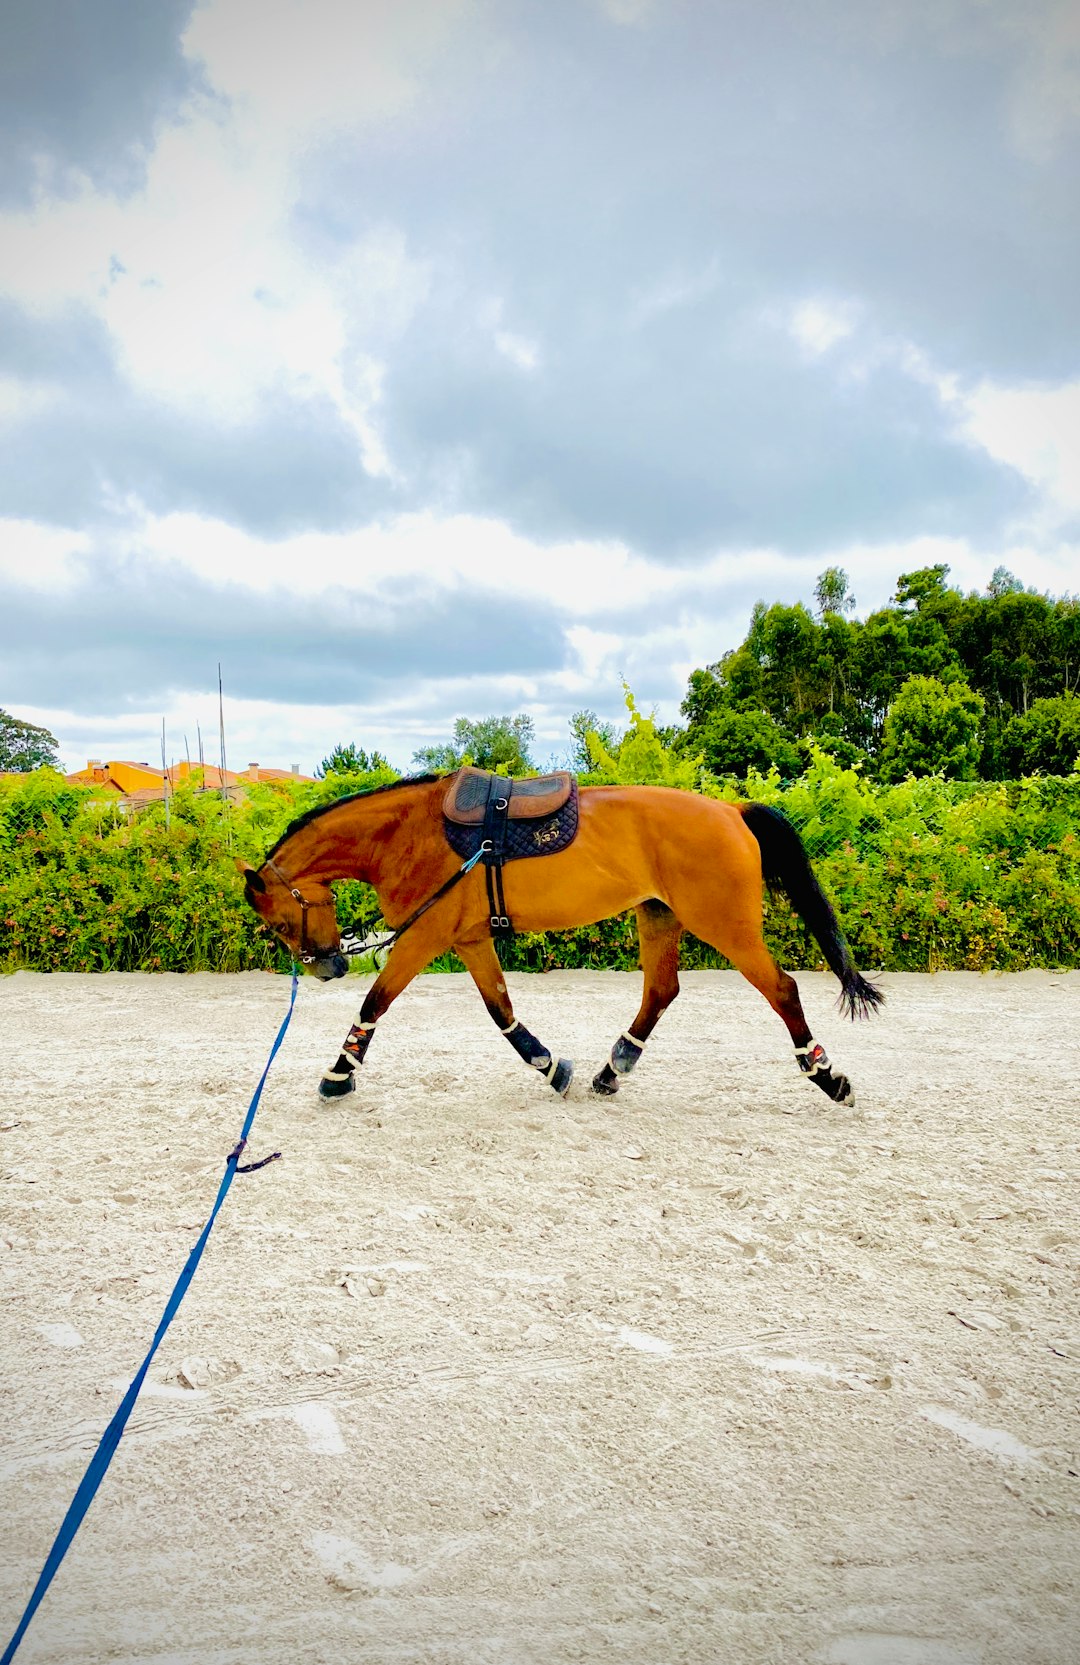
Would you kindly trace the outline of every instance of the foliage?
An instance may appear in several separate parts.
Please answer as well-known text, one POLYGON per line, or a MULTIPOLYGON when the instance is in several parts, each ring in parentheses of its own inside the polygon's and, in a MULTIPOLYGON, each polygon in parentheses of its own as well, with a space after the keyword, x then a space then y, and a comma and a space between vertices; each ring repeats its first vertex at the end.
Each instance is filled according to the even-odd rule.
POLYGON ((961 682, 948 685, 931 676, 910 676, 899 690, 886 715, 878 764, 878 774, 885 781, 899 781, 907 775, 939 774, 952 779, 974 779, 980 752, 979 729, 985 706, 982 697, 961 682))
MULTIPOLYGON (((1005 567, 996 568, 984 592, 965 595, 948 584, 949 567, 939 564, 900 575, 892 602, 857 620, 843 568, 828 567, 815 582, 816 615, 800 603, 756 603, 744 641, 712 664, 692 671, 683 705, 686 747, 705 756, 711 767, 736 772, 760 764, 761 743, 767 743, 786 777, 794 772, 792 747, 797 748, 804 767, 809 741, 825 742, 837 757, 890 781, 909 769, 994 779, 1015 778, 1038 769, 1068 768, 1069 726, 1057 746, 1048 733, 1049 712, 1028 725, 1023 721, 1038 703, 1080 695, 1080 600, 1068 595, 1056 599, 1026 589, 1005 567), (951 717, 934 701, 924 751, 917 736, 902 740, 895 724, 886 744, 886 716, 912 679, 933 679, 951 689, 951 717), (978 711, 977 745, 972 756, 965 713, 978 711), (963 738, 947 744, 951 729, 963 730, 963 738), (969 690, 977 704, 961 699, 957 689, 969 690)), ((918 707, 913 688, 904 701, 918 707)))
POLYGON ((0 771, 28 772, 41 768, 58 769, 57 742, 51 731, 18 718, 0 708, 0 771))
MULTIPOLYGON (((747 797, 772 803, 784 811, 800 831, 822 885, 833 901, 858 964, 897 970, 1015 970, 1033 966, 1080 966, 1080 768, 1070 777, 987 784, 925 776, 882 787, 811 742, 807 768, 799 779, 785 783, 777 769, 751 770, 744 789, 702 773, 699 790, 730 800, 747 797)), ((568 932, 518 938, 500 953, 509 969, 534 970, 577 967, 631 969, 637 962, 632 917, 625 916, 568 932)), ((820 951, 785 900, 766 901, 765 935, 771 950, 790 968, 824 966, 820 951)), ((709 946, 689 937, 683 943, 682 964, 691 969, 724 964, 709 946)), ((671 760, 659 759, 654 781, 670 782, 671 760)))
POLYGON ((599 719, 594 710, 586 708, 573 713, 569 723, 572 741, 572 747, 568 767, 575 773, 586 773, 592 767, 592 758, 589 747, 590 735, 602 750, 609 754, 617 752, 620 742, 620 737, 614 725, 599 719))
POLYGON ((703 767, 702 758, 666 746, 652 716, 646 717, 639 712, 632 691, 624 684, 624 696, 629 718, 629 726, 613 752, 608 750, 593 730, 586 737, 592 767, 582 778, 593 784, 654 784, 693 789, 701 782, 703 767))
MULTIPOLYGON (((1028 966, 1080 966, 1080 771, 991 783, 923 775, 881 784, 810 739, 805 744, 806 767, 796 779, 786 781, 777 767, 749 768, 744 784, 711 773, 704 759, 664 735, 627 692, 628 730, 613 752, 590 740, 593 766, 585 781, 653 783, 731 800, 747 796, 781 806, 799 829, 824 888, 833 900, 857 961, 866 968, 1012 970, 1028 966)), ((168 829, 160 804, 133 815, 47 769, 0 783, 0 969, 79 970, 287 969, 287 957, 244 903, 234 857, 257 863, 294 817, 336 797, 390 783, 394 771, 326 776, 315 784, 286 780, 255 784, 240 804, 185 784, 173 795, 168 829)), ((577 967, 630 969, 638 963, 633 914, 560 933, 520 936, 498 952, 510 969, 577 967)), ((785 902, 768 900, 765 936, 777 958, 792 968, 821 965, 820 951, 785 902)), ((371 889, 349 880, 338 885, 339 919, 379 928, 379 905, 371 889)), ((688 938, 682 958, 688 968, 722 963, 710 946, 688 938)))
POLYGON ((766 770, 773 762, 784 777, 790 778, 802 772, 803 757, 796 743, 786 737, 783 731, 766 712, 759 710, 735 710, 720 708, 710 713, 706 721, 695 731, 693 743, 700 749, 709 770, 716 775, 729 775, 743 780, 751 770, 766 770))
POLYGON ((841 568, 830 565, 817 579, 814 592, 820 614, 823 618, 827 613, 841 613, 853 611, 857 604, 856 599, 849 590, 847 573, 841 568))
POLYGON ((350 741, 347 745, 338 744, 316 769, 316 776, 323 779, 328 775, 349 775, 364 774, 374 771, 391 769, 388 760, 376 749, 370 755, 350 741))
POLYGON ((473 721, 462 716, 455 723, 452 741, 418 749, 412 760, 421 768, 434 771, 450 771, 467 764, 514 777, 536 772, 529 750, 534 740, 534 722, 526 713, 512 717, 492 716, 473 721))
POLYGON ((895 604, 905 608, 909 602, 918 610, 936 599, 940 600, 946 593, 946 580, 950 570, 947 564, 937 564, 930 567, 900 575, 894 597, 895 604))
POLYGON ((1055 698, 1036 700, 1025 713, 1015 716, 1005 725, 1001 739, 1001 756, 1005 773, 1016 776, 1024 771, 1058 774, 1067 774, 1080 758, 1080 695, 1068 693, 1055 698))
MULTIPOLYGON (((330 778, 316 785, 282 780, 253 786, 242 803, 223 803, 218 795, 185 782, 171 797, 168 827, 162 804, 127 814, 114 799, 100 800, 91 788, 70 785, 53 771, 41 770, 20 780, 0 781, 0 969, 157 971, 287 969, 288 956, 244 902, 234 857, 257 863, 293 819, 322 800, 387 783, 387 774, 330 778)), ((365 887, 353 885, 342 909, 343 921, 363 911, 365 887)))

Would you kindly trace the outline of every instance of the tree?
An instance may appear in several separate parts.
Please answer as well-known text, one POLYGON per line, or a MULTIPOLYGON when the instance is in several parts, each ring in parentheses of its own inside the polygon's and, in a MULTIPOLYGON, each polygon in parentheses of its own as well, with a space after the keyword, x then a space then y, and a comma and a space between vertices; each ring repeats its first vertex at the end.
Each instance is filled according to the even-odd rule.
POLYGON ((905 607, 911 602, 917 610, 931 601, 939 599, 946 591, 945 581, 950 570, 948 564, 936 564, 930 567, 916 570, 910 573, 901 574, 898 580, 894 600, 897 605, 905 607))
POLYGON ((848 588, 848 576, 844 570, 835 566, 830 566, 818 576, 814 592, 820 615, 824 620, 825 614, 853 612, 857 600, 848 588))
POLYGON ((881 743, 887 711, 903 685, 912 676, 931 677, 947 684, 964 677, 959 658, 938 618, 923 610, 908 614, 896 607, 887 607, 870 614, 862 625, 848 624, 853 636, 848 676, 851 690, 846 735, 874 755, 881 743))
POLYGON ((987 587, 987 593, 992 597, 996 598, 1001 596, 1024 592, 1024 584, 1003 565, 999 565, 994 571, 987 587))
POLYGON ((855 649, 861 627, 854 621, 850 621, 836 611, 831 611, 823 616, 819 629, 819 646, 817 672, 823 698, 827 691, 828 709, 814 722, 815 733, 826 718, 840 717, 845 720, 857 719, 857 711, 852 695, 851 674, 855 649))
POLYGON ((916 675, 907 679, 891 703, 886 716, 878 767, 882 781, 899 781, 910 775, 940 774, 951 779, 972 779, 977 777, 980 748, 980 729, 985 707, 982 697, 960 681, 947 684, 936 678, 916 675))
POLYGON ((389 771, 392 767, 383 754, 374 749, 370 755, 351 742, 345 745, 338 744, 316 769, 316 776, 361 774, 379 771, 389 771))
POLYGON ((587 773, 593 766, 593 759, 590 752, 589 737, 609 754, 617 752, 620 742, 620 736, 614 724, 599 719, 595 711, 587 707, 576 712, 571 716, 569 724, 573 742, 570 760, 570 768, 577 773, 587 773))
POLYGON ((463 717, 456 719, 452 741, 417 749, 413 761, 423 768, 438 771, 449 771, 467 764, 513 776, 525 775, 536 770, 528 750, 534 738, 533 719, 524 713, 513 716, 492 716, 474 721, 463 717))
POLYGON ((720 675, 721 668, 719 664, 713 664, 704 668, 693 670, 689 676, 687 693, 681 704, 680 710, 688 721, 688 727, 692 730, 705 722, 712 711, 724 703, 725 690, 720 675))
POLYGON ((56 739, 49 730, 16 717, 0 708, 0 770, 15 772, 29 772, 42 767, 59 768, 56 739))
POLYGON ((783 778, 790 778, 803 772, 803 760, 797 747, 765 711, 718 709, 693 734, 693 748, 701 753, 710 772, 717 775, 731 775, 743 780, 752 767, 766 774, 774 764, 783 778))
POLYGON ((765 707, 780 724, 800 733, 812 725, 814 714, 828 708, 828 693, 821 676, 821 629, 804 605, 798 603, 793 606, 775 604, 753 618, 746 645, 762 669, 765 707))
POLYGON ((1080 756, 1080 696, 1069 694, 1034 701, 1026 713, 1013 717, 1005 727, 1001 743, 1001 771, 1007 779, 1035 773, 1065 775, 1071 772, 1080 756))
POLYGON ((852 741, 845 731, 844 722, 838 713, 828 713, 816 724, 810 746, 816 746, 819 752, 825 752, 844 769, 863 768, 867 762, 867 755, 864 749, 852 741))
POLYGON ((1052 627, 1055 664, 1062 681, 1062 690, 1067 693, 1080 691, 1080 598, 1067 595, 1054 602, 1052 627))
POLYGON ((1013 713, 1026 711, 1034 700, 1051 697, 1062 691, 1066 678, 1060 623, 1064 607, 1033 591, 1002 587, 998 594, 968 597, 964 602, 958 635, 958 645, 969 682, 985 696, 992 712, 1001 711, 1003 722, 1013 713))

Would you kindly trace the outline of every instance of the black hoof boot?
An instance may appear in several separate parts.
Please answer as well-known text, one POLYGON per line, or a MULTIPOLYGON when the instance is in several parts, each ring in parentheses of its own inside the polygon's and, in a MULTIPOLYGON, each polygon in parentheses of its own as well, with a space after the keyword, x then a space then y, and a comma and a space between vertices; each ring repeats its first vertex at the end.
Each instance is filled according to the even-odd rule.
POLYGON ((318 1090, 320 1098, 327 1100, 338 1099, 356 1090, 355 1075, 350 1071, 347 1077, 340 1079, 335 1079, 325 1075, 320 1079, 318 1090))
POLYGON ((619 1081, 609 1062, 605 1065, 592 1080, 592 1091, 598 1094, 606 1096, 613 1096, 618 1092, 619 1081))
POLYGON ((824 1092, 834 1103, 846 1107, 854 1106, 854 1096, 849 1079, 841 1074, 834 1074, 824 1048, 812 1041, 805 1047, 796 1049, 797 1062, 802 1073, 824 1092))
POLYGON ((841 1106, 850 1107, 855 1103, 854 1094, 849 1079, 843 1075, 834 1075, 830 1072, 825 1076, 819 1076, 815 1078, 816 1082, 833 1102, 841 1106))
POLYGON ((612 1069, 620 1075, 632 1073, 643 1053, 644 1045, 627 1032, 620 1036, 613 1047, 610 1060, 612 1069))
POLYGON ((561 1097, 565 1097, 572 1082, 574 1071, 574 1066, 571 1060, 559 1059, 550 1078, 550 1084, 553 1090, 561 1097))

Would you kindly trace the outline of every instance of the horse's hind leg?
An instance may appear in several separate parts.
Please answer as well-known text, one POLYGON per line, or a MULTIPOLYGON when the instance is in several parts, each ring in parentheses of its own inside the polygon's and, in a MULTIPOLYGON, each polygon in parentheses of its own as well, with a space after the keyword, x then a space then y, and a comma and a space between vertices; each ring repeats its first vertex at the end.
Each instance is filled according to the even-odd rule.
POLYGON ((722 941, 713 943, 765 997, 787 1027, 795 1046, 798 1065, 803 1074, 838 1104, 849 1106, 855 1102, 850 1082, 845 1075, 833 1072, 824 1048, 814 1041, 804 1013, 795 980, 779 966, 760 937, 758 943, 748 946, 743 942, 722 941))
POLYGON ((659 900, 649 900, 636 908, 641 967, 645 978, 641 1006, 629 1029, 616 1040, 608 1062, 593 1079, 592 1088, 598 1093, 612 1096, 618 1089, 618 1076, 630 1073, 640 1058, 646 1041, 660 1018, 679 992, 678 963, 682 926, 674 913, 659 900))
POLYGON ((491 938, 486 938, 470 944, 455 943, 455 949, 475 982, 490 1015, 510 1044, 522 1059, 544 1077, 556 1093, 564 1097, 573 1079, 573 1064, 571 1060, 557 1058, 515 1018, 503 974, 491 938))

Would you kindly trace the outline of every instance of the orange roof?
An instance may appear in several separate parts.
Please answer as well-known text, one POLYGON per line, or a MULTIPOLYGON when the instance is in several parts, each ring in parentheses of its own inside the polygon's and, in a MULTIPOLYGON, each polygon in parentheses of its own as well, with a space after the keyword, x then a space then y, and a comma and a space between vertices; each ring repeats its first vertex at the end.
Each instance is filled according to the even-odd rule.
POLYGON ((224 784, 227 788, 233 786, 238 778, 234 771, 225 770, 224 775, 218 765, 190 763, 185 760, 172 766, 168 772, 170 781, 174 784, 191 779, 197 780, 201 775, 201 783, 204 788, 218 789, 224 784))
POLYGON ((104 763, 91 759, 85 770, 66 775, 66 779, 71 783, 97 786, 124 794, 155 788, 163 790, 163 777, 161 769, 153 769, 148 764, 122 761, 111 761, 104 763))
POLYGON ((262 767, 252 762, 245 771, 238 773, 210 764, 200 765, 182 761, 164 772, 145 763, 114 760, 106 762, 91 759, 84 770, 69 774, 65 777, 70 783, 96 786, 106 791, 149 801, 147 795, 163 796, 166 774, 172 786, 191 779, 207 790, 233 789, 246 783, 291 780, 309 783, 315 778, 300 773, 296 767, 290 770, 262 767))
POLYGON ((267 767, 263 767, 256 763, 250 763, 245 771, 238 775, 237 780, 260 781, 295 780, 311 783, 314 778, 301 774, 296 766, 289 770, 267 767))

